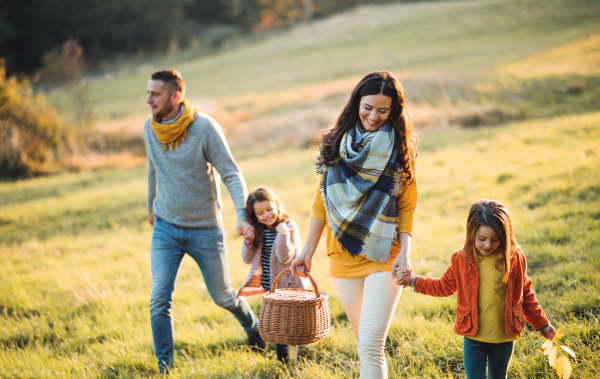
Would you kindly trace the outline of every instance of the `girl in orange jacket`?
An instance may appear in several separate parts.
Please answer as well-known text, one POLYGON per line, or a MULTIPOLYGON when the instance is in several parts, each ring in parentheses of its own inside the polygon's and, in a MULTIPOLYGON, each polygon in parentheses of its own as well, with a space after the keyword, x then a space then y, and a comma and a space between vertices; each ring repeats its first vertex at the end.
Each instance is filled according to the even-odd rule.
POLYGON ((509 212, 505 205, 495 200, 482 199, 475 202, 470 210, 467 222, 467 234, 463 248, 453 253, 450 265, 441 278, 415 276, 411 268, 404 270, 396 270, 397 278, 408 277, 416 292, 439 297, 447 297, 457 292, 457 317, 453 332, 464 336, 463 349, 463 361, 467 379, 485 379, 487 366, 489 379, 506 378, 515 340, 520 337, 525 327, 524 320, 528 322, 546 338, 550 339, 554 336, 555 330, 546 317, 532 289, 532 282, 526 273, 527 261, 515 238, 509 212))

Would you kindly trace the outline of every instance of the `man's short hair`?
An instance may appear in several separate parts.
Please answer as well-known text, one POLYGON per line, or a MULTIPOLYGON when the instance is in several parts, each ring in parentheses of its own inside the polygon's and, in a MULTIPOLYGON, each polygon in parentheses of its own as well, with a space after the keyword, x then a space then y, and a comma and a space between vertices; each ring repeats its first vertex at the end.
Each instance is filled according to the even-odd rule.
POLYGON ((151 77, 152 80, 159 80, 164 82, 163 88, 168 87, 171 94, 177 91, 179 91, 183 96, 185 92, 185 86, 184 81, 182 75, 178 71, 171 69, 167 69, 165 70, 159 70, 153 73, 151 77))

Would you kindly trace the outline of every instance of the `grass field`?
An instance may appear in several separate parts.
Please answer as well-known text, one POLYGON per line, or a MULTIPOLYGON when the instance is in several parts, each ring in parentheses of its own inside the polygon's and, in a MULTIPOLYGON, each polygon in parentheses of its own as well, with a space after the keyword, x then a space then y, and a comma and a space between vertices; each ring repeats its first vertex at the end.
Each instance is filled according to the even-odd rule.
MULTIPOLYGON (((2 239, 0 309, 0 378, 48 377, 113 378, 147 377, 156 374, 149 320, 150 273, 148 255, 151 231, 146 221, 144 167, 43 177, 0 185, 0 231, 2 239)), ((450 253, 462 244, 466 214, 472 201, 485 196, 506 202, 513 215, 517 235, 526 252, 535 289, 542 304, 556 326, 566 332, 565 343, 579 355, 573 378, 590 378, 599 376, 600 261, 597 251, 600 241, 600 132, 600 112, 480 129, 468 129, 421 135, 421 155, 418 168, 419 198, 412 260, 419 275, 440 275, 447 265, 450 253)), ((288 368, 278 365, 271 350, 265 356, 246 352, 243 331, 228 313, 217 308, 209 299, 197 267, 187 258, 180 272, 174 305, 176 328, 177 367, 173 377, 308 377, 355 378, 356 358, 351 332, 328 276, 328 263, 321 245, 313 272, 323 289, 331 294, 333 330, 325 340, 303 351, 304 357, 288 368)), ((431 298, 404 291, 387 343, 390 367, 395 376, 413 378, 460 377, 461 339, 452 333, 454 299, 431 298)), ((279 194, 303 232, 307 230, 311 202, 315 186, 310 149, 281 151, 240 162, 250 188, 267 183, 279 194)), ((528 329, 517 345, 510 373, 513 378, 553 377, 539 347, 543 339, 528 329)), ((233 205, 225 196, 230 268, 234 286, 239 285, 247 270, 240 257, 241 239, 235 235, 233 205)), ((250 304, 258 311, 260 303, 254 298, 250 304)))
MULTIPOLYGON (((406 85, 411 115, 420 125, 418 177, 419 198, 411 259, 417 274, 439 276, 446 269, 451 253, 462 246, 467 211, 474 200, 484 197, 502 200, 512 213, 517 237, 525 250, 536 294, 555 326, 567 333, 563 342, 578 354, 572 378, 600 378, 600 112, 600 3, 586 0, 494 0, 427 2, 366 7, 250 42, 208 57, 196 58, 193 51, 90 83, 88 96, 100 129, 118 133, 139 133, 146 112, 144 92, 149 73, 163 65, 179 68, 187 82, 189 97, 218 119, 223 126, 250 189, 265 183, 276 191, 305 237, 316 184, 313 161, 315 149, 305 147, 339 110, 358 78, 368 71, 383 68, 393 71, 406 85), (477 117, 498 111, 502 115, 481 127, 458 127, 452 120, 477 117), (436 127, 427 127, 429 118, 437 121, 436 127)), ((149 319, 150 276, 149 251, 152 229, 147 222, 145 169, 144 165, 60 174, 0 184, 0 378, 158 378, 149 319)), ((277 363, 273 345, 265 355, 250 353, 245 346, 245 334, 234 318, 211 302, 196 264, 186 257, 180 270, 174 303, 176 360, 173 378, 356 378, 358 366, 353 334, 330 280, 324 246, 318 247, 313 272, 321 288, 331 294, 332 331, 326 339, 301 350, 300 357, 285 368, 277 363)), ((461 338, 452 333, 456 298, 428 298, 407 289, 403 294, 386 343, 391 378, 463 378, 461 338)), ((556 378, 540 348, 543 339, 528 327, 516 346, 509 378, 556 378)), ((231 278, 236 289, 248 271, 240 256, 241 238, 234 233, 235 211, 224 187, 224 214, 231 278)), ((69 92, 57 89, 48 99, 68 112, 70 108, 69 92)), ((250 304, 258 314, 261 299, 251 298, 250 304)))

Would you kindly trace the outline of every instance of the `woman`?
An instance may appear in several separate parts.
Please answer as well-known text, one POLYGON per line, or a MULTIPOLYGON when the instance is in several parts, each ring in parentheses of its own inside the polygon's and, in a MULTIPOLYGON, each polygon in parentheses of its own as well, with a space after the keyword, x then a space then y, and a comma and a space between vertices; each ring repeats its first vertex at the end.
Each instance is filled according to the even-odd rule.
POLYGON ((358 343, 358 353, 361 364, 360 378, 388 378, 384 351, 385 339, 403 286, 408 285, 402 277, 397 284, 393 275, 397 268, 410 268, 409 256, 417 194, 414 166, 417 138, 406 111, 403 90, 399 82, 389 71, 369 73, 360 81, 333 127, 323 133, 317 164, 318 187, 312 208, 312 216, 306 242, 300 255, 292 261, 291 268, 294 275, 304 276, 304 269, 311 271, 311 262, 322 233, 326 228, 326 247, 330 262, 330 275, 351 324, 358 343))

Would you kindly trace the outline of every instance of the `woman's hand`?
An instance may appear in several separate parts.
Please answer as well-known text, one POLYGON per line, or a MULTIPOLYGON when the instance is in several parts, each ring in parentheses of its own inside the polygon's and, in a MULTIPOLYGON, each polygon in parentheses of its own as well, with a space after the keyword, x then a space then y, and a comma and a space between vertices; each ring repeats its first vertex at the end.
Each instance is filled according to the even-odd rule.
POLYGON ((293 260, 290 267, 291 271, 294 276, 307 277, 305 272, 310 272, 312 263, 312 254, 308 254, 304 249, 301 254, 293 260))
POLYGON ((291 271, 294 276, 306 277, 305 272, 310 272, 312 259, 317 247, 326 224, 326 221, 311 218, 308 234, 302 251, 292 262, 290 267, 291 271))
POLYGON ((401 285, 405 287, 410 285, 412 283, 409 276, 413 275, 405 275, 409 272, 412 274, 412 267, 410 262, 409 255, 401 251, 394 261, 392 268, 392 279, 396 278, 397 284, 401 285), (399 272, 400 273, 404 274, 400 277, 398 277, 399 272))
POLYGON ((547 339, 551 339, 554 337, 555 333, 555 329, 550 323, 549 325, 539 331, 541 335, 547 339))
POLYGON ((411 251, 410 247, 412 239, 412 237, 409 233, 403 232, 399 234, 398 238, 400 246, 400 251, 398 255, 394 261, 392 268, 392 279, 396 279, 398 284, 405 287, 410 285, 411 283, 405 274, 400 278, 397 275, 398 270, 405 270, 401 272, 406 272, 410 271, 412 274, 412 268, 409 257, 411 251))

